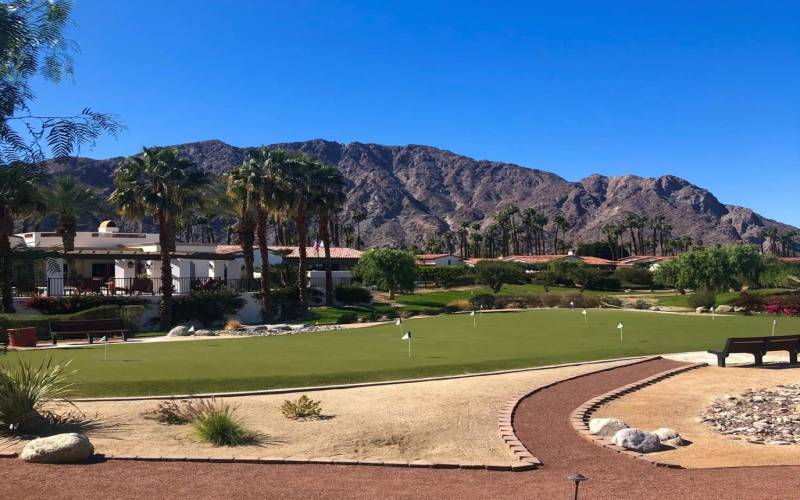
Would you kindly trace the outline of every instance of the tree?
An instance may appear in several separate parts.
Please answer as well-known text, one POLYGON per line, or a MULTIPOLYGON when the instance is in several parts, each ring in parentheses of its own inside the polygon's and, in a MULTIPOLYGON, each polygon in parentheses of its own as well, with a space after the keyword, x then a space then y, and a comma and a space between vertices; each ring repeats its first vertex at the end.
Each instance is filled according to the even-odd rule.
POLYGON ((477 282, 490 287, 494 293, 498 293, 504 284, 508 284, 524 283, 526 278, 524 271, 521 266, 512 262, 502 261, 491 261, 485 260, 477 263, 474 268, 476 276, 477 282))
POLYGON ((0 293, 1 299, 0 311, 10 313, 14 313, 12 290, 13 254, 11 246, 10 237, 13 233, 14 219, 38 211, 43 211, 45 207, 39 192, 38 184, 43 174, 41 170, 20 162, 16 162, 0 169, 0 293))
POLYGON ((56 232, 62 239, 64 252, 70 252, 74 250, 74 245, 78 223, 82 218, 96 214, 102 203, 98 193, 92 188, 81 183, 75 176, 60 176, 53 179, 52 187, 45 192, 44 197, 48 212, 56 215, 58 219, 56 232))
POLYGON ((366 285, 389 291, 389 299, 394 299, 396 291, 413 291, 416 279, 416 259, 412 253, 393 249, 370 249, 364 253, 353 271, 353 275, 359 279, 366 285))
POLYGON ((181 213, 199 205, 201 201, 201 189, 207 182, 205 176, 194 163, 180 157, 177 149, 144 148, 141 155, 124 159, 113 173, 115 188, 110 197, 110 201, 117 206, 122 216, 140 219, 146 214, 153 213, 159 228, 159 240, 161 267, 161 287, 160 324, 162 329, 168 329, 171 325, 173 284, 171 262, 171 254, 175 251, 176 237, 176 222, 181 213))
POLYGON ((260 182, 261 172, 259 165, 254 159, 248 158, 238 168, 234 169, 226 174, 227 182, 227 194, 235 211, 237 221, 234 228, 241 246, 244 263, 244 278, 250 280, 254 278, 254 250, 256 226, 257 222, 258 186, 260 182))
POLYGON ((552 222, 554 226, 553 247, 554 253, 558 253, 559 249, 559 242, 558 238, 559 228, 564 234, 569 227, 570 227, 568 222, 562 214, 558 214, 552 218, 552 222))
POLYGON ((360 223, 366 220, 367 216, 366 210, 362 207, 359 207, 354 210, 352 214, 352 218, 356 225, 356 238, 355 243, 356 249, 361 249, 363 242, 361 238, 360 223))
POLYGON ((325 295, 326 305, 332 306, 334 302, 334 290, 332 276, 331 251, 331 237, 329 226, 332 216, 340 211, 344 200, 344 179, 335 167, 319 164, 314 175, 316 184, 321 188, 316 191, 317 199, 314 204, 317 212, 320 237, 323 243, 325 258, 325 295))

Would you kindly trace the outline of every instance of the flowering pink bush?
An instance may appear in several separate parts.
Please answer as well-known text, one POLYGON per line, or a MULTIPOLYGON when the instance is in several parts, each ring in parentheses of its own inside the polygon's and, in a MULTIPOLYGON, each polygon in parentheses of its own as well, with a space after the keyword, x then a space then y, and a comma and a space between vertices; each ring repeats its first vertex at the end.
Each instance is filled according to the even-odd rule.
POLYGON ((763 311, 769 314, 779 314, 787 316, 796 316, 800 315, 800 294, 796 293, 768 297, 763 307, 763 311))

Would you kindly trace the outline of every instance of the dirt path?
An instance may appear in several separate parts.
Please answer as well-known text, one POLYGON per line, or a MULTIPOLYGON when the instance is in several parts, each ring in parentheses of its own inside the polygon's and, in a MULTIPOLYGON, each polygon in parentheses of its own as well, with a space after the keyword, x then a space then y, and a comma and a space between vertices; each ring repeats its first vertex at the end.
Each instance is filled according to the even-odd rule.
POLYGON ((800 467, 776 467, 688 470, 661 469, 594 446, 576 434, 569 424, 568 415, 577 406, 596 395, 678 365, 675 361, 659 360, 595 374, 558 384, 525 400, 519 408, 515 424, 520 438, 544 464, 544 469, 527 473, 330 466, 123 462, 114 461, 85 466, 52 466, 23 464, 13 459, 0 459, 0 498, 23 498, 194 498, 475 498, 570 499, 572 488, 565 476, 578 471, 592 477, 580 499, 698 499, 717 498, 756 499, 793 498, 800 489, 800 467))

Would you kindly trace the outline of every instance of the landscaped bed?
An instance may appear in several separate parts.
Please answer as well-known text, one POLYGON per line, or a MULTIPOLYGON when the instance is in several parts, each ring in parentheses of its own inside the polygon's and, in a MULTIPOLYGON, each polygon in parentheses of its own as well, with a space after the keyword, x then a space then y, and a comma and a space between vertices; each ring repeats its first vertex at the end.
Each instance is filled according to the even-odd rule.
MULTIPOLYGON (((690 445, 651 454, 657 460, 676 463, 688 468, 730 467, 768 465, 800 465, 800 444, 758 444, 752 442, 745 436, 735 434, 726 435, 719 432, 712 423, 703 420, 702 416, 718 398, 740 397, 742 393, 752 388, 775 388, 781 384, 796 384, 800 378, 800 369, 783 364, 762 368, 740 366, 724 368, 708 367, 687 372, 632 393, 602 407, 594 416, 598 418, 607 417, 619 418, 631 426, 650 431, 662 427, 674 428, 690 445)), ((750 427, 754 422, 750 422, 743 426, 750 427)))
MULTIPOLYGON (((553 309, 506 313, 461 314, 406 320, 399 328, 394 323, 357 329, 287 336, 181 342, 149 343, 108 346, 107 360, 104 346, 9 353, 8 357, 72 359, 79 396, 158 395, 250 390, 397 379, 475 372, 651 354, 704 350, 721 346, 728 336, 769 335, 773 316, 698 316, 614 310, 589 310, 586 321, 580 310, 553 309), (407 330, 412 331, 412 358, 408 357, 407 343, 399 338, 407 330), (624 322, 622 343, 617 324, 624 322)), ((777 333, 800 330, 800 318, 780 318, 777 333)))

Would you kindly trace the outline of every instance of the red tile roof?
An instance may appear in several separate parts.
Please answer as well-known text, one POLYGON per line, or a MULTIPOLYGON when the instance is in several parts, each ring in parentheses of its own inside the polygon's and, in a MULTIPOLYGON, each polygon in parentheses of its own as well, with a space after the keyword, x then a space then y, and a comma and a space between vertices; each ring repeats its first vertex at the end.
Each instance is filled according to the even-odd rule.
MULTIPOLYGON (((360 259, 363 254, 363 251, 345 247, 330 247, 331 259, 360 259)), ((276 253, 286 253, 286 258, 291 259, 299 259, 299 247, 295 246, 270 246, 269 251, 276 253)), ((242 251, 241 246, 237 245, 217 245, 216 252, 222 254, 237 253, 242 251)), ((318 250, 313 247, 306 247, 306 254, 308 258, 324 258, 324 249, 321 245, 318 250)), ((257 245, 254 250, 258 249, 257 245)))
POLYGON ((781 261, 788 263, 800 263, 800 257, 785 257, 777 259, 781 261))

